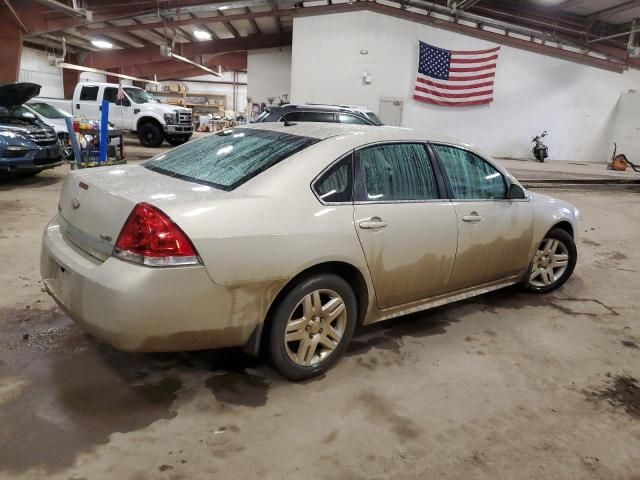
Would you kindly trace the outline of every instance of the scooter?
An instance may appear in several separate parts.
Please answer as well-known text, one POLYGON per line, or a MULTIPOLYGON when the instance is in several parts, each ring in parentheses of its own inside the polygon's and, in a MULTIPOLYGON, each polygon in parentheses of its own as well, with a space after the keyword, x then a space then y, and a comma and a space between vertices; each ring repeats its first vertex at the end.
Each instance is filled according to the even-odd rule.
POLYGON ((532 141, 535 145, 532 151, 533 155, 538 161, 542 163, 548 156, 548 147, 543 143, 542 138, 548 135, 548 133, 545 129, 541 134, 534 137, 532 141))

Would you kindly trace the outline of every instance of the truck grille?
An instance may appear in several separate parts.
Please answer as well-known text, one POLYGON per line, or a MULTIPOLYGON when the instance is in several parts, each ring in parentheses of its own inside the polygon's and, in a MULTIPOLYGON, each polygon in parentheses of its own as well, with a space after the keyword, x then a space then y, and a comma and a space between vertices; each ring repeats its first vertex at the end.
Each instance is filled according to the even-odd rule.
POLYGON ((46 146, 53 145, 57 143, 57 138, 55 132, 46 130, 41 130, 39 131, 33 132, 28 135, 31 140, 32 140, 37 144, 41 146, 46 146))
POLYGON ((181 124, 190 125, 191 123, 192 115, 190 111, 188 112, 179 112, 178 115, 178 123, 181 124))

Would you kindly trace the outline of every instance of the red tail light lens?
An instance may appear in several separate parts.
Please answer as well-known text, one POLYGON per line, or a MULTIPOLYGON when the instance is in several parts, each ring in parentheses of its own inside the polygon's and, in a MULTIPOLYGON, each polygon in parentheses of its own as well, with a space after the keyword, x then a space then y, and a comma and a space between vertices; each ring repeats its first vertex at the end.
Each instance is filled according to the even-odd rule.
POLYGON ((156 207, 146 203, 138 203, 129 216, 120 233, 115 246, 114 255, 125 260, 150 266, 164 266, 191 265, 200 263, 198 255, 193 245, 186 235, 169 217, 156 207))

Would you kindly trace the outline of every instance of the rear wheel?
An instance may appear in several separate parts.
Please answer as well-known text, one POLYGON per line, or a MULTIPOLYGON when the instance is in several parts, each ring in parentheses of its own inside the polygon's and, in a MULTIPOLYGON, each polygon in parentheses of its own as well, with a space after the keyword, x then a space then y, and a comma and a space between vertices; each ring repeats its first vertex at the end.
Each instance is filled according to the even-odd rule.
POLYGON ((144 146, 154 148, 159 147, 162 143, 164 139, 164 135, 160 126, 152 122, 148 122, 141 125, 138 129, 138 135, 140 143, 144 146))
POLYGON ((268 337, 270 358, 274 368, 282 375, 294 381, 303 380, 320 374, 326 371, 339 360, 351 339, 356 325, 357 305, 355 294, 347 282, 340 277, 332 274, 321 274, 303 280, 291 289, 276 308, 269 326, 268 337))
POLYGON ((577 260, 577 249, 574 241, 570 234, 563 230, 555 228, 547 234, 537 249, 529 271, 523 281, 524 289, 531 292, 544 293, 554 290, 564 284, 572 274, 577 260))

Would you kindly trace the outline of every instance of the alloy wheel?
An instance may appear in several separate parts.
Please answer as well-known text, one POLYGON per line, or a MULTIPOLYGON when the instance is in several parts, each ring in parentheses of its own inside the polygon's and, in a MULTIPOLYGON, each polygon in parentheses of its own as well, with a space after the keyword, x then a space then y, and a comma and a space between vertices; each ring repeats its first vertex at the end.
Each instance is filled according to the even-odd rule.
POLYGON ((345 332, 347 325, 347 311, 345 303, 341 296, 333 290, 325 289, 318 289, 304 296, 298 303, 290 315, 286 326, 284 340, 286 352, 290 359, 299 366, 309 367, 320 363, 333 353, 339 344, 345 332))
POLYGON ((558 281, 564 274, 569 264, 569 252, 567 246, 560 240, 553 238, 545 238, 542 242, 535 254, 529 279, 530 285, 540 288, 548 287, 558 281))

